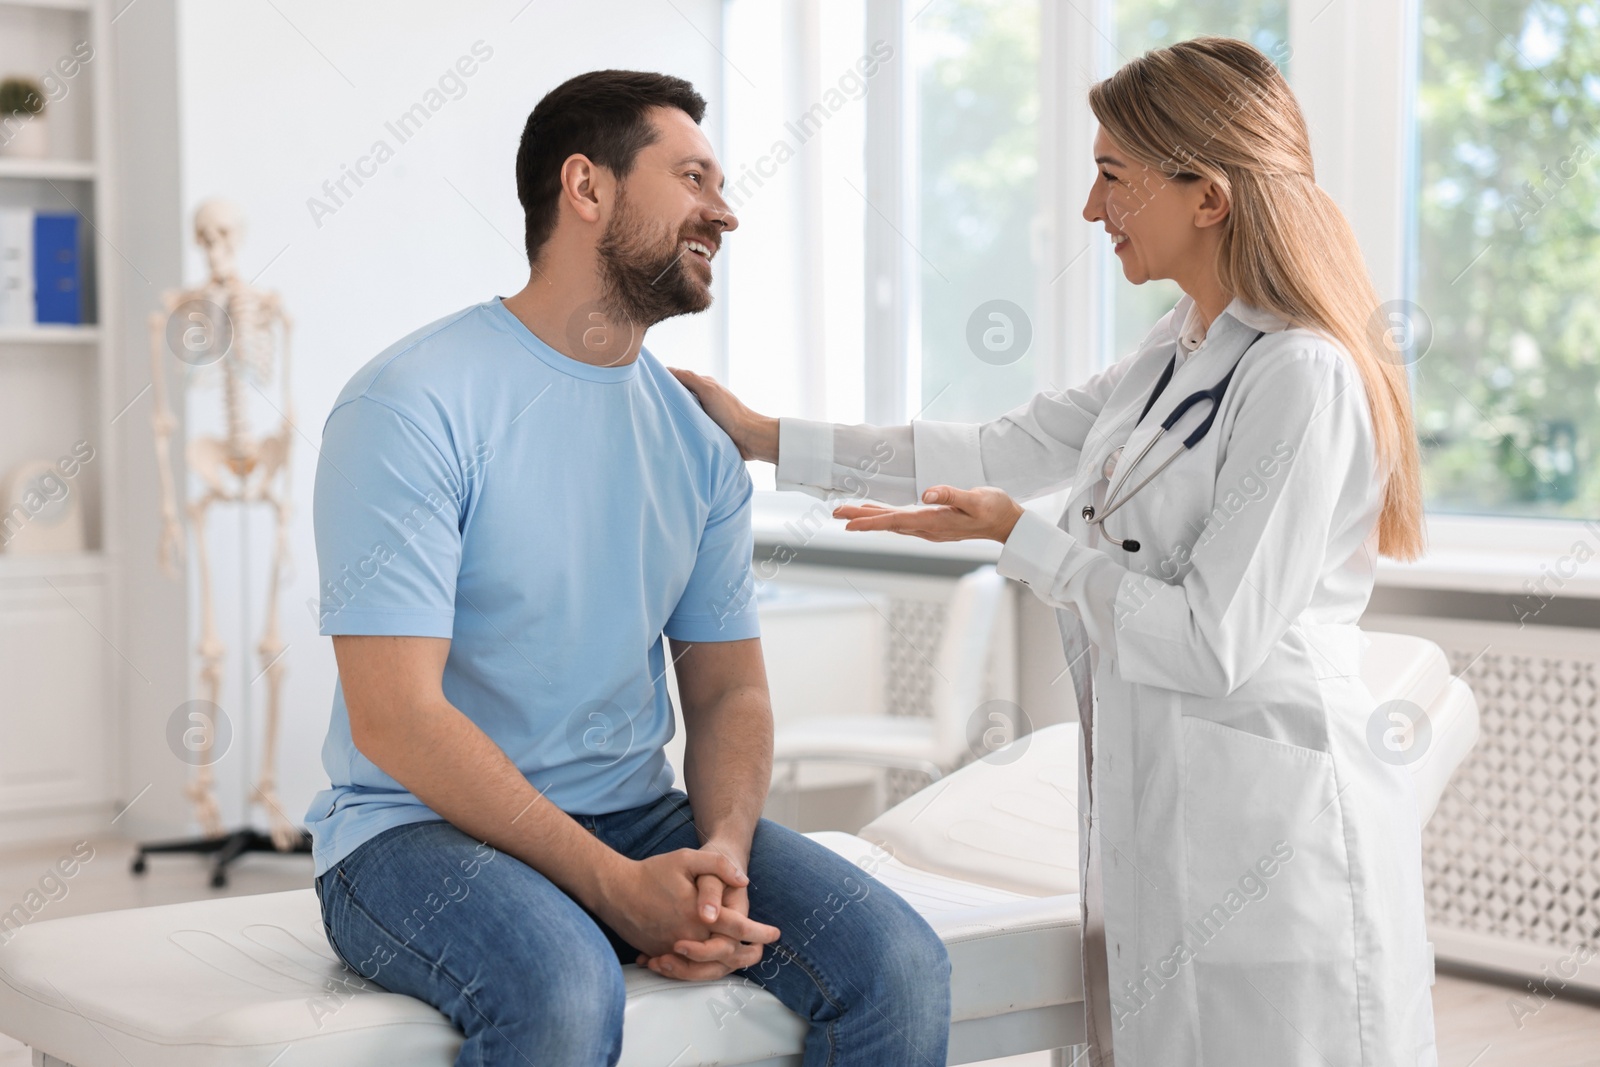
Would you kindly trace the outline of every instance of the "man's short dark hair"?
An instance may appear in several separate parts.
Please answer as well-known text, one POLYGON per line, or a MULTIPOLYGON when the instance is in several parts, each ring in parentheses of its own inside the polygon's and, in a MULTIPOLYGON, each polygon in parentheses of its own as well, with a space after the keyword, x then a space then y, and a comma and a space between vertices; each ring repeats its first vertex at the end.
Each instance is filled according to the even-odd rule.
POLYGON ((573 154, 582 154, 612 172, 620 181, 629 174, 639 151, 655 141, 658 135, 647 113, 655 107, 673 107, 687 113, 698 125, 707 105, 689 81, 658 73, 606 69, 574 76, 545 95, 531 112, 521 137, 516 164, 517 193, 525 214, 525 246, 531 265, 556 226, 561 188, 561 165, 573 154))

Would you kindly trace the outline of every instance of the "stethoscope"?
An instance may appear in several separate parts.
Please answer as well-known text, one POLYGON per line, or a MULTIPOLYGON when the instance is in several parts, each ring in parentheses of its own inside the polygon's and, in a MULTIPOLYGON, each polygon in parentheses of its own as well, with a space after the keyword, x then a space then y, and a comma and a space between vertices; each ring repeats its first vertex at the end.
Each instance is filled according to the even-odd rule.
MULTIPOLYGON (((1211 428, 1222 400, 1238 365, 1237 360, 1225 376, 1209 389, 1197 391, 1183 399, 1162 422, 1158 431, 1144 446, 1108 493, 1102 512, 1089 504, 1082 509, 1082 516, 1089 525, 1100 525, 1102 534, 1109 542, 1130 553, 1140 551, 1140 542, 1134 539, 1118 540, 1104 525, 1105 520, 1126 504, 1178 457, 1195 446, 1211 428), (1183 448, 1175 451, 1123 497, 1118 496, 1123 486, 1159 440, 1196 404, 1202 401, 1210 401, 1211 407, 1206 417, 1182 442, 1183 448)), ((1175 353, 1160 377, 1135 424, 1136 429, 1169 383, 1176 366, 1175 353)), ((1106 459, 1102 469, 1103 476, 1108 482, 1124 451, 1124 446, 1119 446, 1106 459)), ((1246 352, 1263 334, 1259 331, 1245 348, 1246 352)))

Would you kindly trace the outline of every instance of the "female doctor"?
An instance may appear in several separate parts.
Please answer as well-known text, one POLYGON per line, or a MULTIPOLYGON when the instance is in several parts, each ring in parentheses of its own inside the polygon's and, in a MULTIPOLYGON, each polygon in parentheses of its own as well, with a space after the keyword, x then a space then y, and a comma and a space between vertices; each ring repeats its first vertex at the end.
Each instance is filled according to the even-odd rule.
POLYGON ((1128 280, 1174 279, 1186 294, 1134 353, 1076 388, 1043 394, 984 425, 845 426, 759 416, 711 378, 676 372, 747 457, 776 462, 778 485, 822 495, 866 482, 870 499, 929 508, 838 507, 850 530, 886 529, 937 541, 984 538, 1003 544, 997 568, 1057 609, 1071 660, 1086 633, 1095 699, 1083 703, 1079 795, 1086 1004, 1093 1063, 1122 1067, 1436 1064, 1416 810, 1408 771, 1381 759, 1367 741, 1375 701, 1360 679, 1360 618, 1373 586, 1376 555, 1413 559, 1422 547, 1419 471, 1405 369, 1383 342, 1372 285, 1347 220, 1315 181, 1306 125, 1292 92, 1267 57, 1241 41, 1209 36, 1145 54, 1090 90, 1098 172, 1082 214, 1104 224, 1128 280), (1059 523, 1016 503, 1066 486, 1071 493, 1059 523))

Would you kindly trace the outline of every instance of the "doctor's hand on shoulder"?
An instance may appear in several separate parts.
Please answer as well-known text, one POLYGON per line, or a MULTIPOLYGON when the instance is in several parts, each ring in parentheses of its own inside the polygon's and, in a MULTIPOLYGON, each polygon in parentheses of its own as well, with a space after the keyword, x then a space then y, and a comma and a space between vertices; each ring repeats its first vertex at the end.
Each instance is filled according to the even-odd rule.
POLYGON ((777 418, 760 415, 746 405, 729 389, 711 377, 676 367, 668 367, 672 374, 693 394, 707 414, 733 441, 743 459, 776 463, 778 459, 779 430, 777 418))
POLYGON ((1005 543, 1024 511, 1023 507, 1001 489, 987 486, 967 490, 942 485, 930 487, 923 496, 925 507, 893 508, 876 505, 848 505, 835 508, 833 516, 848 519, 846 530, 887 530, 936 542, 983 539, 1005 543))

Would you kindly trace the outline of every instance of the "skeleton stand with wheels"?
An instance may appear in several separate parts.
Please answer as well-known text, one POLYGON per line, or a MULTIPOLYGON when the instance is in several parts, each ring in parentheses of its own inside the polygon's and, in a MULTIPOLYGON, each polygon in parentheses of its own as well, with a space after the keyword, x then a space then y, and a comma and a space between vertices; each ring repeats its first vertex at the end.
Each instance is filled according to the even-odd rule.
POLYGON ((279 592, 288 565, 289 463, 293 411, 289 383, 291 321, 275 292, 254 287, 237 274, 236 252, 244 229, 238 209, 225 201, 206 200, 195 211, 195 239, 206 254, 210 277, 198 288, 163 292, 163 310, 149 317, 154 412, 152 418, 161 485, 160 564, 174 578, 185 547, 169 444, 176 425, 168 404, 164 363, 169 353, 192 368, 184 373, 215 379, 221 393, 225 435, 191 437, 185 450, 189 469, 203 485, 186 510, 193 534, 201 604, 200 681, 212 714, 190 716, 201 725, 184 736, 198 769, 187 788, 203 838, 140 845, 132 871, 143 874, 148 853, 195 853, 213 856, 212 886, 226 885, 226 865, 248 852, 311 852, 310 836, 286 817, 276 793, 275 757, 284 670, 278 608, 279 592), (268 688, 261 769, 251 799, 265 808, 271 833, 263 834, 248 826, 229 832, 221 822, 211 764, 226 651, 216 628, 213 582, 206 538, 210 508, 219 503, 268 506, 273 516, 275 533, 268 575, 265 622, 256 648, 268 688), (281 345, 279 428, 270 435, 254 435, 249 424, 247 391, 272 381, 277 345, 281 345), (189 734, 198 732, 199 742, 189 745, 189 734))

